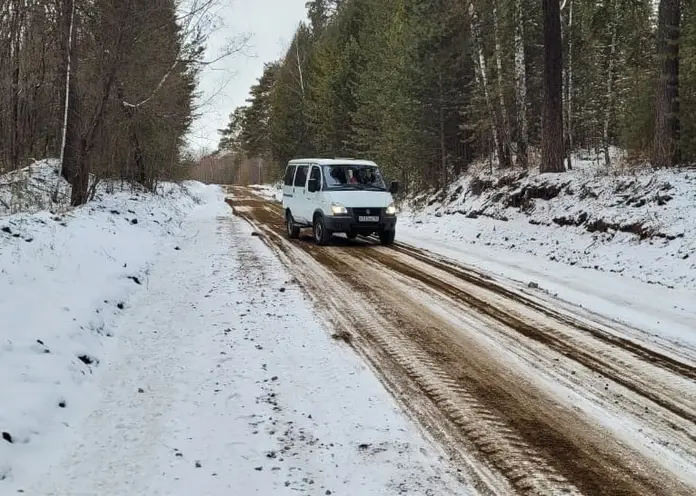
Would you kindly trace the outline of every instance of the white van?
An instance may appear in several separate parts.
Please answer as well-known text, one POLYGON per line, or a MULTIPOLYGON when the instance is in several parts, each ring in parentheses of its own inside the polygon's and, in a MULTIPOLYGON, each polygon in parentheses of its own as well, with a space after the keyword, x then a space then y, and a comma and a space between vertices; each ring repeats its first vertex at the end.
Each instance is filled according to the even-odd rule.
POLYGON ((398 183, 393 181, 388 189, 377 165, 373 161, 335 158, 337 159, 297 159, 289 161, 285 173, 283 192, 283 205, 288 235, 292 238, 298 238, 301 228, 313 228, 314 238, 318 244, 329 244, 333 233, 344 233, 352 240, 358 235, 367 236, 377 233, 382 244, 389 245, 395 241, 396 211, 392 195, 398 191, 398 183))

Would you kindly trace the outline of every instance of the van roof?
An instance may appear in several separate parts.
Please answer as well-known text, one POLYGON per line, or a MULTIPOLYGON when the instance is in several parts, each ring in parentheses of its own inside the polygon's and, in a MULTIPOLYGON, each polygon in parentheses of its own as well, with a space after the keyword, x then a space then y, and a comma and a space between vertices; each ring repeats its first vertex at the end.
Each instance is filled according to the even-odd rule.
POLYGON ((320 158, 304 158, 300 159, 289 160, 288 165, 310 164, 323 165, 350 165, 348 164, 371 166, 378 167, 375 162, 367 160, 363 160, 336 158, 332 159, 320 158))

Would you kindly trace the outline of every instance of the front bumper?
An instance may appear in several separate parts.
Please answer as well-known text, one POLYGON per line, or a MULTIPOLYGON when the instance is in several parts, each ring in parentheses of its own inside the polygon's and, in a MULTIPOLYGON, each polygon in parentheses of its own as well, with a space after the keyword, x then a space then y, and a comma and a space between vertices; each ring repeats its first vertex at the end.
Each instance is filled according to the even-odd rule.
POLYGON ((368 235, 382 231, 394 230, 396 225, 397 217, 382 214, 379 221, 375 223, 359 222, 356 217, 351 215, 329 216, 324 217, 325 227, 330 231, 336 233, 353 233, 363 235, 368 235))

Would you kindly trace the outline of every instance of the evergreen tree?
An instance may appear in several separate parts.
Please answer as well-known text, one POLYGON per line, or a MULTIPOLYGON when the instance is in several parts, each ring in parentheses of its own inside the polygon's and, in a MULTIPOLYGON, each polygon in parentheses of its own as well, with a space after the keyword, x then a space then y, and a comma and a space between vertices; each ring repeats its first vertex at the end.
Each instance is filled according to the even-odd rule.
POLYGON ((674 165, 680 161, 680 136, 679 81, 679 51, 681 16, 681 0, 660 0, 658 13, 657 48, 658 77, 655 98, 655 121, 653 149, 653 163, 655 167, 666 167, 674 165))
POLYGON ((388 174, 415 188, 445 186, 476 160, 503 168, 513 166, 539 166, 542 171, 562 171, 571 167, 571 154, 587 148, 601 153, 608 168, 613 165, 610 147, 619 146, 638 158, 653 153, 656 165, 671 165, 696 156, 696 44, 693 1, 661 0, 661 22, 656 30, 651 0, 603 0, 591 3, 574 0, 506 0, 462 2, 458 0, 312 0, 307 3, 309 23, 300 25, 285 56, 279 62, 269 102, 270 110, 261 120, 253 111, 244 120, 245 132, 255 136, 266 126, 273 158, 280 169, 288 159, 303 155, 364 157, 376 160, 388 174), (659 81, 662 85, 656 100, 655 87, 659 81), (659 158, 657 151, 670 150, 659 158))

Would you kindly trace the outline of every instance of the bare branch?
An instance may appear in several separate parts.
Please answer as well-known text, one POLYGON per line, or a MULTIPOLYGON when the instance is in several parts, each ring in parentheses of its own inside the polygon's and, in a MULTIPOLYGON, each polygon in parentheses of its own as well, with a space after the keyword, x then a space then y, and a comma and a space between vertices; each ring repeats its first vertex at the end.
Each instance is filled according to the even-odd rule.
POLYGON ((162 88, 166 81, 179 63, 179 60, 175 60, 171 67, 169 69, 162 77, 156 86, 147 98, 136 104, 131 104, 125 101, 122 102, 122 106, 136 109, 144 105, 156 96, 157 92, 162 88))

